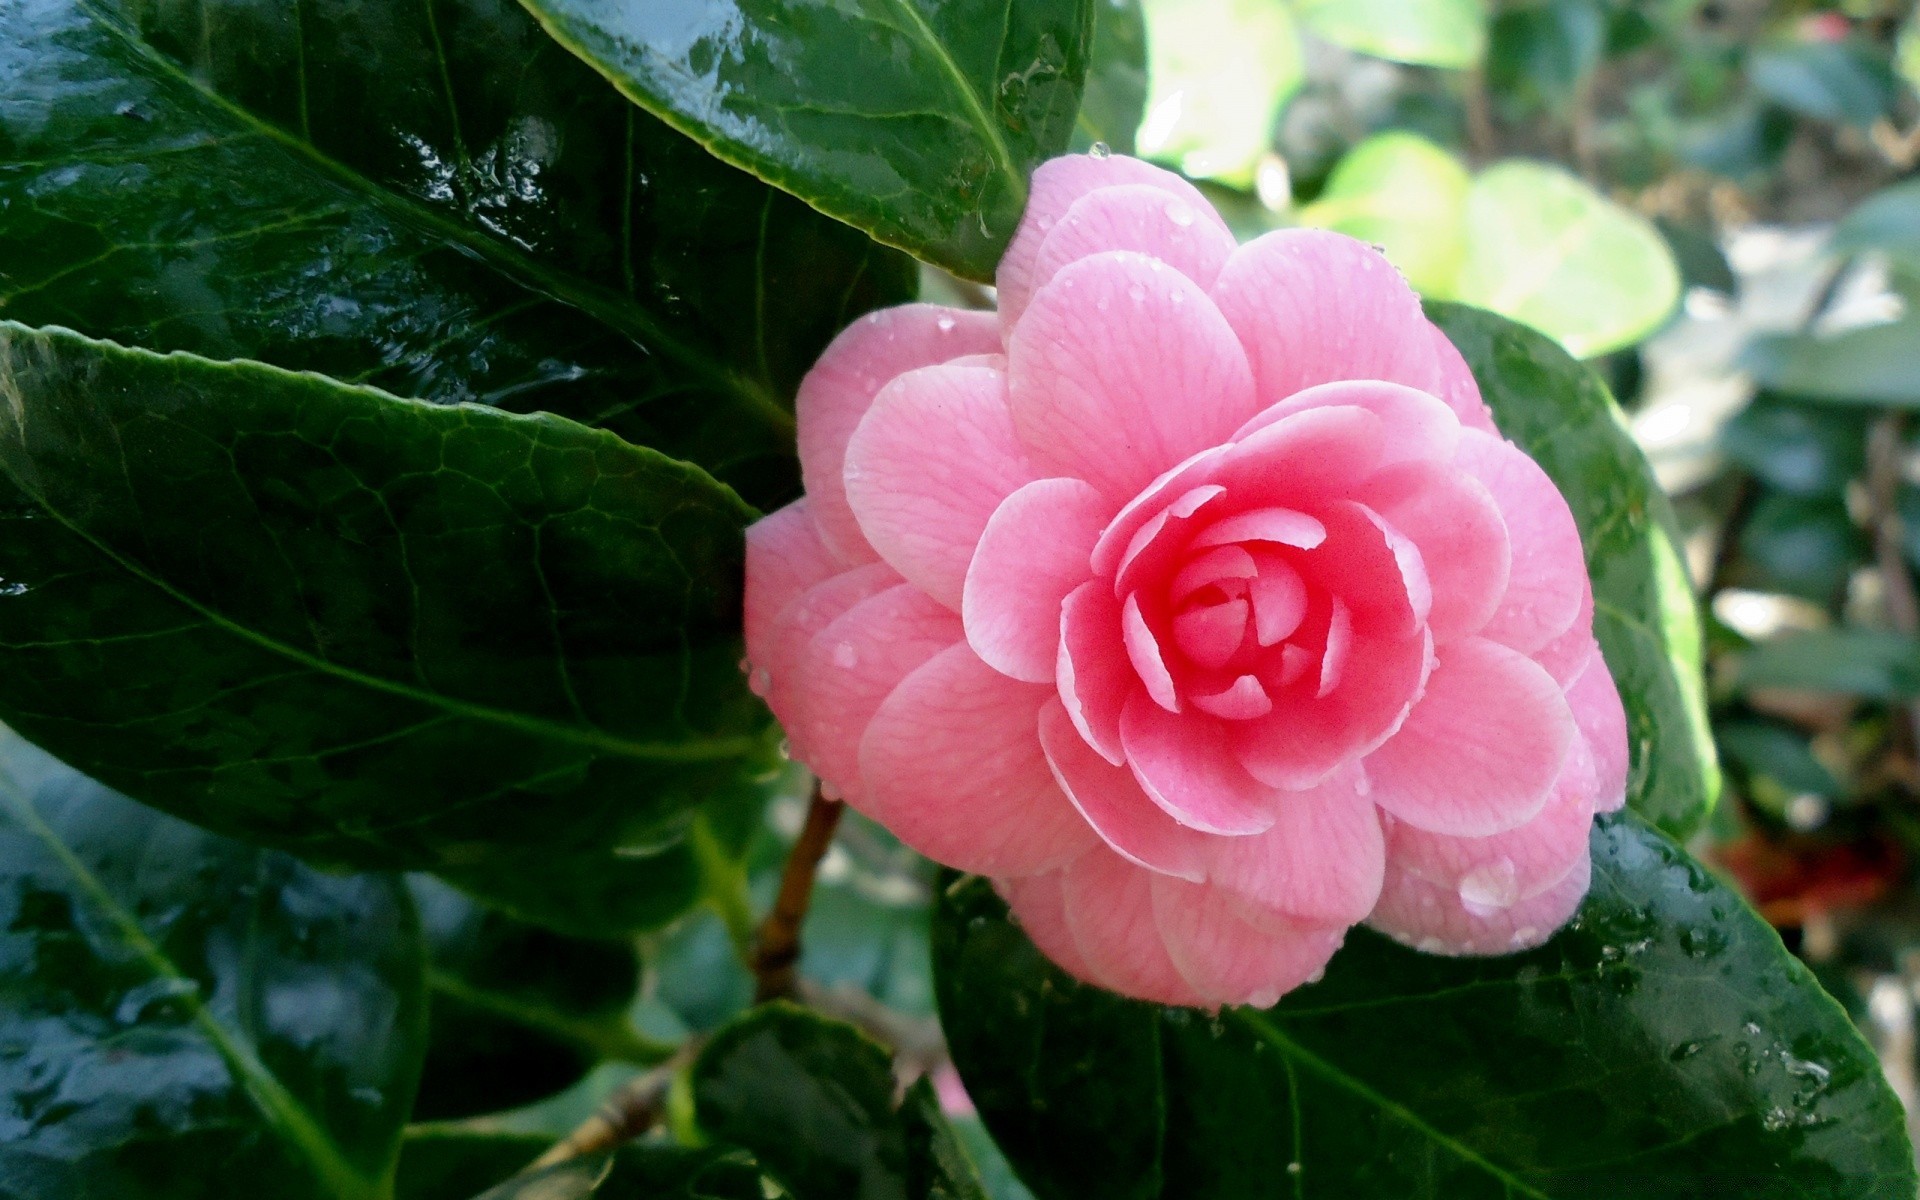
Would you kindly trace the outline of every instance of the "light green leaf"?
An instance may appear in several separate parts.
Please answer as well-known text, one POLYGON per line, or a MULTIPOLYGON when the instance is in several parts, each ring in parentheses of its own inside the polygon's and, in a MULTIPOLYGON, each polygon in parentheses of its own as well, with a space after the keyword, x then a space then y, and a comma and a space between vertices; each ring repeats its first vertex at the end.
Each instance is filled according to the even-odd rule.
POLYGON ((1760 338, 1747 347, 1740 364, 1765 388, 1803 398, 1846 404, 1868 404, 1902 408, 1920 407, 1920 314, 1910 313, 1895 322, 1853 329, 1826 337, 1809 334, 1783 334, 1760 338))
POLYGON ((1560 167, 1510 160, 1486 169, 1475 179, 1467 199, 1467 253, 1452 298, 1522 321, 1552 336, 1578 357, 1589 357, 1632 344, 1658 329, 1671 314, 1680 296, 1680 275, 1669 248, 1651 223, 1603 196, 1560 167))
POLYGON ((1147 30, 1149 94, 1136 145, 1141 155, 1173 164, 1188 175, 1240 187, 1251 185, 1259 159, 1271 151, 1272 130, 1281 108, 1304 80, 1297 32, 1287 8, 1276 0, 1142 0, 1147 30))
POLYGON ((1446 68, 1466 68, 1478 63, 1486 52, 1488 16, 1484 0, 1292 0, 1301 21, 1321 37, 1364 54, 1400 62, 1446 68))
POLYGON ((1319 198, 1298 213, 1300 223, 1337 231, 1379 246, 1414 288, 1426 295, 1449 296, 1466 256, 1466 204, 1471 180, 1466 166, 1454 155, 1415 133, 1392 131, 1372 136, 1354 147, 1336 166, 1319 198))
POLYGON ((1135 152, 1135 134, 1144 114, 1147 95, 1147 54, 1145 20, 1140 0, 1094 0, 1095 21, 1091 60, 1082 105, 1072 144, 1075 151, 1088 151, 1096 144, 1105 144, 1112 152, 1131 155, 1135 152))
POLYGON ((1851 694, 1895 702, 1920 696, 1920 641, 1891 631, 1845 628, 1795 633, 1759 645, 1741 657, 1737 674, 1742 687, 1776 687, 1851 694))
POLYGON ((1090 50, 1093 0, 856 0, 831 4, 805 0, 522 0, 557 40, 611 80, 622 92, 719 155, 876 237, 966 277, 988 281, 1025 206, 1028 176, 1039 162, 1065 151, 1079 110, 1090 50))

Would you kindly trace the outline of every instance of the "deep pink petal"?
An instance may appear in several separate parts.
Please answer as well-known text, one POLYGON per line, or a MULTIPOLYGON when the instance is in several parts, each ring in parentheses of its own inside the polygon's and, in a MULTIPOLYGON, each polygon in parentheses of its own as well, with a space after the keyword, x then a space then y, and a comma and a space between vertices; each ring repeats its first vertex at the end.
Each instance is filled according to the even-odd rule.
POLYGON ((1233 751, 1253 776, 1277 788, 1311 787, 1342 766, 1368 753, 1397 731, 1415 701, 1420 697, 1430 663, 1430 639, 1423 629, 1417 635, 1402 639, 1361 638, 1350 648, 1343 685, 1321 699, 1297 686, 1276 697, 1276 711, 1268 717, 1245 723, 1234 730, 1233 751))
POLYGON ((811 639, 799 665, 805 682, 801 697, 803 741, 810 751, 809 767, 857 808, 864 808, 859 762, 861 742, 869 722, 884 700, 907 675, 963 638, 959 617, 910 583, 902 583, 866 598, 836 618, 811 639))
POLYGON ((964 871, 997 875, 1035 874, 1065 864, 1098 839, 1055 783, 1039 743, 1038 714, 1052 689, 1014 681, 987 666, 964 642, 938 654, 907 676, 879 707, 861 744, 860 769, 873 816, 904 842, 932 859, 964 871))
MULTIPOLYGON (((1258 567, 1252 555, 1240 545, 1223 545, 1200 554, 1182 566, 1167 589, 1166 596, 1176 604, 1200 588, 1230 580, 1250 580, 1258 574, 1258 567)), ((1131 582, 1123 571, 1121 586, 1125 587, 1131 582)))
POLYGON ((1114 853, 1151 870, 1200 881, 1206 844, 1217 840, 1180 825, 1153 803, 1125 767, 1112 765, 1088 746, 1056 697, 1041 710, 1040 738, 1056 780, 1075 807, 1114 853))
POLYGON ((1445 404, 1427 393, 1404 385, 1373 379, 1348 379, 1312 386, 1263 409, 1233 435, 1236 442, 1298 413, 1321 407, 1359 407, 1375 414, 1384 423, 1378 461, 1384 465, 1408 461, 1449 462, 1458 446, 1462 422, 1445 404))
POLYGON ((1251 433, 1228 448, 1210 468, 1208 482, 1223 487, 1237 503, 1303 506, 1309 501, 1345 497, 1381 465, 1382 455, 1391 439, 1385 422, 1368 410, 1352 406, 1314 408, 1296 413, 1251 433))
MULTIPOLYGON (((746 532, 746 579, 743 609, 746 651, 749 662, 762 669, 769 659, 776 632, 775 620, 780 612, 803 592, 844 569, 824 544, 803 497, 752 524, 746 532)), ((758 669, 749 678, 756 693, 766 695, 766 680, 758 669)))
POLYGON ((1276 806, 1276 822, 1268 831, 1243 838, 1207 838, 1207 881, 1242 897, 1259 909, 1313 923, 1351 925, 1367 917, 1379 895, 1387 854, 1378 809, 1358 785, 1365 773, 1357 766, 1348 767, 1317 787, 1283 795, 1276 806))
POLYGON ((1121 606, 1104 582, 1095 579, 1074 590, 1062 605, 1060 654, 1056 664, 1058 692, 1068 715, 1085 741, 1113 766, 1125 764, 1119 726, 1121 711, 1137 680, 1124 646, 1121 606))
POLYGON ((869 597, 903 582, 892 568, 877 561, 839 573, 806 590, 779 612, 771 623, 772 632, 762 657, 754 660, 753 678, 765 687, 761 694, 787 733, 793 758, 810 763, 813 749, 806 743, 807 723, 803 718, 809 683, 802 664, 813 636, 849 609, 869 597))
POLYGON ((1456 461, 1484 485, 1499 507, 1508 530, 1512 558, 1508 586, 1497 609, 1480 632, 1483 636, 1527 653, 1538 649, 1571 627, 1581 611, 1588 581, 1579 532, 1564 498, 1544 471, 1519 448, 1486 434, 1464 433, 1456 461))
POLYGON ((1265 688, 1254 675, 1241 675, 1225 690, 1217 693, 1192 695, 1190 699, 1195 707, 1214 716, 1231 720, 1247 720, 1265 716, 1273 711, 1273 703, 1265 688))
POLYGON ((1024 448, 1014 435, 1004 373, 991 368, 948 364, 905 372, 883 388, 855 431, 847 451, 844 474, 847 498, 870 545, 908 580, 957 612, 968 567, 989 517, 1007 496, 1036 478, 1024 448))
POLYGON ((1266 1008, 1298 986, 1317 979, 1344 939, 1344 927, 1271 920, 1252 923, 1221 889, 1192 884, 1166 876, 1152 879, 1153 913, 1175 967, 1190 986, 1212 1006, 1243 1004, 1266 1008))
POLYGON ((1129 185, 1150 185, 1193 205, 1200 218, 1225 230, 1225 223, 1193 185, 1177 174, 1128 156, 1097 158, 1090 155, 1064 155, 1044 161, 1032 174, 1028 204, 996 272, 998 309, 1009 327, 1018 319, 1036 288, 1033 274, 1044 241, 1075 202, 1096 189, 1129 185))
POLYGON ((1430 333, 1440 374, 1439 384, 1432 392, 1451 408, 1464 426, 1492 434, 1499 432, 1471 372, 1458 350, 1437 326, 1430 326, 1430 333))
MULTIPOLYGON (((1034 290, 1044 287, 1063 267, 1093 254, 1116 250, 1135 251, 1156 258, 1192 280, 1203 291, 1209 289, 1236 247, 1235 239, 1210 208, 1149 184, 1129 184, 1098 189, 1077 199, 1048 234, 1041 246, 1033 276, 1034 290)), ((1002 310, 1009 320, 1018 320, 1019 310, 1008 313, 1003 297, 1002 310)))
POLYGON ((1040 466, 1051 473, 1087 479, 1121 504, 1133 498, 1147 482, 1194 453, 1220 443, 1255 411, 1252 382, 1240 344, 1204 292, 1180 273, 1154 259, 1130 252, 1109 252, 1082 259, 1062 269, 1036 296, 1011 333, 1009 348, 1011 397, 1016 429, 1040 466))
POLYGON ((1176 969, 1156 922, 1152 894, 1152 881, 1159 877, 1100 846, 1086 853, 1066 870, 1063 883, 1065 917, 1081 956, 1098 984, 1126 995, 1172 1005, 1193 1005, 1205 1002, 1176 969))
POLYGON ((1432 605, 1432 589, 1424 563, 1415 545, 1365 505, 1339 500, 1324 507, 1319 515, 1327 530, 1327 539, 1316 549, 1301 553, 1293 560, 1310 584, 1342 599, 1351 610, 1357 629, 1365 636, 1405 638, 1425 625, 1432 605))
MULTIPOLYGON (((1147 581, 1161 577, 1184 555, 1192 528, 1202 510, 1210 508, 1225 495, 1225 488, 1213 485, 1192 488, 1178 496, 1138 527, 1128 542, 1113 579, 1115 595, 1124 595, 1147 581)), ((1115 529, 1111 522, 1095 547, 1094 560, 1100 561, 1100 546, 1115 529)))
POLYGON ((1306 514, 1280 507, 1263 507, 1246 510, 1216 522, 1198 533, 1191 544, 1195 548, 1222 546, 1250 541, 1286 545, 1304 549, 1314 549, 1326 539, 1326 528, 1321 522, 1306 514))
MULTIPOLYGON (((1220 670, 1234 655, 1244 643, 1251 607, 1245 598, 1235 598, 1213 605, 1197 606, 1173 617, 1173 640, 1181 655, 1189 661, 1208 670, 1220 670)), ((1263 696, 1254 680, 1255 692, 1263 696)), ((1270 708, 1270 701, 1263 706, 1270 708)))
POLYGON ((1253 604, 1257 643, 1263 646, 1274 646, 1297 630, 1306 614, 1308 602, 1305 583, 1292 564, 1274 554, 1255 555, 1258 573, 1249 585, 1249 594, 1253 604))
POLYGON ((1478 915, 1468 909, 1459 893, 1390 867, 1380 900, 1367 922, 1370 926, 1407 945, 1424 952, 1456 956, 1509 954, 1541 945, 1574 915, 1589 886, 1591 867, 1590 856, 1576 857, 1566 876, 1541 893, 1514 906, 1478 915))
POLYGON ((1424 693, 1398 732, 1365 760, 1377 804, 1395 817, 1429 831, 1467 837, 1485 836, 1511 829, 1533 817, 1544 805, 1576 731, 1567 700, 1547 672, 1520 653, 1481 638, 1468 638, 1441 649, 1424 693))
POLYGON ((1322 655, 1316 699, 1324 700, 1340 685, 1352 652, 1354 634, 1350 609, 1337 594, 1331 601, 1331 614, 1322 655))
POLYGON ((1211 717, 1169 713, 1140 690, 1129 697, 1120 720, 1122 742, 1130 768, 1150 799, 1179 823, 1202 832, 1227 835, 1247 835, 1272 827, 1277 794, 1244 771, 1231 754, 1224 726, 1211 717))
POLYGON ((1090 578, 1090 551, 1115 507, 1092 487, 1078 479, 1056 478, 1033 481, 1005 498, 988 521, 966 574, 962 611, 969 642, 988 664, 1008 675, 1028 682, 1048 682, 1055 677, 1061 625, 1061 606, 1067 595, 1090 578))
POLYGON ((1597 812, 1615 811, 1624 805, 1630 766, 1629 747, 1625 715, 1620 696, 1603 657, 1596 646, 1584 669, 1567 690, 1566 697, 1576 724, 1592 757, 1594 767, 1593 806, 1597 812))
POLYGON ((872 561, 876 556, 861 531, 845 494, 843 471, 847 444, 879 391, 902 372, 968 355, 997 352, 1000 348, 999 318, 991 312, 975 312, 928 304, 910 304, 868 314, 842 332, 826 349, 800 385, 795 401, 799 455, 809 506, 826 545, 848 563, 872 561))
POLYGON ((1492 496, 1476 479, 1457 470, 1427 463, 1407 463, 1386 469, 1367 483, 1355 497, 1418 549, 1433 599, 1427 618, 1438 645, 1480 631, 1495 612, 1507 590, 1511 556, 1505 520, 1492 496))
POLYGON ((1155 635, 1146 622, 1139 605, 1137 593, 1130 593, 1121 607, 1121 628, 1127 655, 1148 696, 1161 708, 1170 713, 1179 712, 1179 702, 1174 683, 1155 635))
POLYGON ((1061 869, 1042 874, 1013 878, 998 878, 993 881, 995 889, 1008 904, 1020 928, 1045 956, 1077 979, 1097 985, 1094 975, 1082 956, 1066 923, 1063 886, 1065 871, 1061 869))
POLYGON ((1247 349, 1263 405, 1277 402, 1307 387, 1336 380, 1371 379, 1404 384, 1431 393, 1441 386, 1440 366, 1418 298, 1390 263, 1373 248, 1346 236, 1322 230, 1290 229, 1269 233, 1239 248, 1222 271, 1211 294, 1247 349))
POLYGON ((1233 449, 1229 444, 1205 449, 1162 474, 1122 507, 1101 536, 1092 555, 1095 575, 1106 577, 1117 575, 1123 564, 1139 554, 1147 541, 1155 537, 1149 526, 1164 525, 1173 512, 1183 510, 1188 514, 1225 493, 1225 489, 1208 481, 1233 449))

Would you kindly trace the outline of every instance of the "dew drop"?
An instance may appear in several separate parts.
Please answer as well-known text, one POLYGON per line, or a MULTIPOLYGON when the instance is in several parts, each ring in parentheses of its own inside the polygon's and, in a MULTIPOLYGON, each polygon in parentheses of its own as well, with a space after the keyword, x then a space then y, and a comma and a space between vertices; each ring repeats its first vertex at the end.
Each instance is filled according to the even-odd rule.
POLYGON ((1195 220, 1195 213, 1191 206, 1181 199, 1174 199, 1169 201, 1164 207, 1163 211, 1168 220, 1175 225, 1183 228, 1191 226, 1195 220))
POLYGON ((1510 941, 1511 946, 1517 949, 1532 945, 1540 935, 1537 927, 1529 925, 1518 928, 1512 935, 1510 941))
POLYGON ((1089 149, 1090 156, 1097 159, 1105 159, 1110 157, 1112 152, 1108 144, 1103 141, 1095 141, 1089 149))
POLYGON ((1371 788, 1371 782, 1368 776, 1363 773, 1354 781, 1354 789, 1357 796, 1370 796, 1371 788))
POLYGON ((1144 286, 1136 283, 1130 286, 1128 290, 1129 297, 1134 303, 1139 304, 1144 302, 1146 292, 1144 286))
POLYGON ((1422 953, 1437 954, 1445 952, 1446 944, 1436 937, 1428 936, 1420 939, 1415 948, 1422 953))
POLYGON ((755 669, 749 677, 750 687, 755 694, 763 697, 767 695, 771 685, 771 678, 770 673, 765 667, 755 669))
POLYGON ((1096 309, 1103 312, 1108 310, 1110 302, 1108 297, 1103 295, 1098 297, 1095 303, 1096 309))
POLYGON ((936 325, 939 331, 943 333, 951 332, 956 327, 956 322, 954 318, 950 316, 942 316, 937 320, 936 325))
POLYGON ((1286 1170, 1289 1175, 1297 1176, 1300 1175, 1303 1169, 1302 1163, 1298 1161, 1291 1161, 1286 1165, 1286 1170))
POLYGON ((1519 886, 1515 864, 1509 859, 1502 857, 1491 863, 1479 865, 1459 880, 1458 891, 1463 906, 1474 916, 1484 917, 1509 908, 1519 899, 1519 886))
POLYGON ((850 642, 841 642, 834 649, 832 655, 833 664, 840 669, 851 669, 858 663, 858 654, 856 649, 850 642))

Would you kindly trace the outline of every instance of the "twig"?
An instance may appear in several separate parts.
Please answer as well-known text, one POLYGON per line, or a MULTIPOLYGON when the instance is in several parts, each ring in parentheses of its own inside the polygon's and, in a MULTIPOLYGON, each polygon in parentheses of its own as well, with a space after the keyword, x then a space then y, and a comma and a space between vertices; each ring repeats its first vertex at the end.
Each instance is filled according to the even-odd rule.
POLYGON ((816 872, 830 845, 845 805, 825 797, 816 781, 803 828, 787 860, 774 906, 760 926, 752 965, 756 978, 755 1003, 793 997, 795 990, 795 970, 800 954, 800 931, 809 907, 816 872))
POLYGON ((661 1120, 665 1097, 676 1074, 697 1055, 701 1042, 698 1038, 688 1040, 668 1059, 615 1090, 595 1113, 527 1167, 527 1171, 538 1170, 574 1158, 610 1150, 651 1130, 661 1120))
POLYGON ((1469 155, 1475 165, 1484 165, 1493 158, 1497 150, 1497 138, 1491 112, 1491 104, 1483 65, 1475 65, 1465 72, 1464 97, 1469 155))

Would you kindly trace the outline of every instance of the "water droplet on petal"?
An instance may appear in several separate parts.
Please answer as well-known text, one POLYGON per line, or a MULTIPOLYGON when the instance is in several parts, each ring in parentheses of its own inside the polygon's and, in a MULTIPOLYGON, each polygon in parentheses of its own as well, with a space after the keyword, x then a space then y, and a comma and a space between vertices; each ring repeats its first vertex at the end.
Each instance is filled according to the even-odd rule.
POLYGON ((1415 948, 1421 952, 1431 954, 1443 953, 1446 948, 1446 944, 1436 937, 1428 936, 1420 939, 1415 948))
POLYGON ((936 323, 937 329, 942 333, 950 333, 956 326, 956 322, 954 318, 950 316, 941 316, 936 323))
POLYGON ((858 654, 856 649, 850 642, 841 642, 833 649, 832 658, 833 664, 840 669, 851 669, 858 663, 858 654))
POLYGON ((1111 156, 1111 148, 1103 141, 1095 141, 1089 149, 1090 156, 1097 159, 1105 159, 1111 156))
POLYGON ((1191 206, 1181 199, 1175 199, 1168 202, 1163 209, 1165 216, 1175 225, 1183 228, 1191 226, 1195 220, 1195 213, 1191 206))
POLYGON ((1144 286, 1137 283, 1129 287, 1128 294, 1131 300, 1137 304, 1143 303, 1146 293, 1144 286))
POLYGON ((1458 891, 1463 906, 1474 916, 1484 917, 1511 907, 1519 898, 1519 887, 1516 868, 1511 860, 1503 857, 1491 863, 1479 865, 1459 880, 1458 891))

